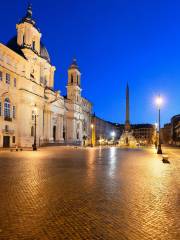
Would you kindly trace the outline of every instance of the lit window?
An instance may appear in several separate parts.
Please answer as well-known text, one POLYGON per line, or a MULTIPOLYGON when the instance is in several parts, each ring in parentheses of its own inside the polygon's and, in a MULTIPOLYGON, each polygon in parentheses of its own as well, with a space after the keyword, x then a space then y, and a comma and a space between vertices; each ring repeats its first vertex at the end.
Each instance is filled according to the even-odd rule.
POLYGON ((10 84, 10 74, 6 73, 6 84, 10 84))
POLYGON ((10 118, 10 103, 9 98, 6 98, 4 104, 4 117, 6 117, 10 118))
POLYGON ((16 118, 16 108, 17 107, 13 106, 13 118, 16 118))
POLYGON ((3 79, 3 77, 2 79, 3 75, 1 71, 0 72, 0 81, 4 80, 3 79))
POLYGON ((17 84, 16 78, 14 78, 14 87, 16 87, 16 82, 17 84))

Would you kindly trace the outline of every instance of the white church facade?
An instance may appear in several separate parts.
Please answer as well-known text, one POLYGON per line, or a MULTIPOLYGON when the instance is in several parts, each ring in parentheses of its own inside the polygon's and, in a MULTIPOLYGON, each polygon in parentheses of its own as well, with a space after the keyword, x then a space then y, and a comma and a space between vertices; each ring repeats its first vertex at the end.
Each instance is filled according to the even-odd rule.
POLYGON ((35 114, 37 114, 36 139, 37 145, 54 144, 87 144, 90 139, 91 110, 92 106, 90 102, 81 96, 81 74, 75 59, 73 61, 68 70, 67 93, 66 97, 61 96, 60 91, 54 91, 54 79, 55 67, 51 65, 50 57, 47 50, 41 41, 41 34, 37 27, 32 17, 32 8, 29 6, 25 17, 16 25, 17 35, 10 40, 6 45, 0 44, 0 147, 11 147, 15 146, 22 147, 31 147, 34 141, 35 125, 35 114))

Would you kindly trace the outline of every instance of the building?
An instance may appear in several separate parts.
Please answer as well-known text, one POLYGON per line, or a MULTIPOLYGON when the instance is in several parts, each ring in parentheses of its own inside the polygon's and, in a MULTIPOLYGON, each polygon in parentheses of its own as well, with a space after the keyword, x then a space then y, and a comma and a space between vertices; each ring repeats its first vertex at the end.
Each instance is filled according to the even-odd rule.
POLYGON ((66 122, 65 120, 64 128, 65 132, 64 133, 64 138, 67 144, 77 144, 79 145, 83 143, 85 145, 89 144, 89 143, 91 136, 90 126, 91 124, 91 109, 92 107, 90 102, 86 99, 81 96, 81 74, 79 68, 75 59, 74 59, 71 65, 68 70, 68 78, 67 91, 67 95, 64 100, 65 100, 66 111, 65 116, 66 122))
POLYGON ((173 145, 180 146, 180 114, 176 115, 171 118, 171 130, 172 142, 171 142, 173 145))
POLYGON ((118 124, 107 121, 104 120, 94 115, 93 114, 92 121, 94 125, 95 130, 96 142, 97 145, 101 143, 104 144, 105 144, 109 141, 113 139, 115 141, 119 139, 121 135, 124 128, 124 125, 122 124, 118 124))
POLYGON ((171 123, 167 123, 166 125, 165 123, 163 129, 162 127, 160 132, 161 136, 161 142, 164 144, 171 144, 172 135, 171 137, 172 133, 171 135, 172 130, 171 123))
POLYGON ((140 144, 144 145, 151 144, 155 143, 156 139, 156 130, 154 125, 152 124, 135 124, 131 125, 131 126, 133 133, 134 137, 135 137, 137 142, 140 144))
POLYGON ((35 22, 32 16, 32 9, 29 4, 26 14, 16 26, 17 34, 5 45, 0 43, 0 147, 11 147, 16 146, 27 147, 31 147, 33 143, 36 129, 36 140, 38 145, 42 145, 52 143, 65 144, 81 144, 90 138, 91 107, 91 103, 81 96, 81 74, 75 59, 68 70, 67 97, 64 98, 59 91, 54 91, 54 73, 56 69, 52 64, 49 54, 41 39, 42 35, 35 22), (37 126, 35 130, 35 117, 37 117, 37 126))

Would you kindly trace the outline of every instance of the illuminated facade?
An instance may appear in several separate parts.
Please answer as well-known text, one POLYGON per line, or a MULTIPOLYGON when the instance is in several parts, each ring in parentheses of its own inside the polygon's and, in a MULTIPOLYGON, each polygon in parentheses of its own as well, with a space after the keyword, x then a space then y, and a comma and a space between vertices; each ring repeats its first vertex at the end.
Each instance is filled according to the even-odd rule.
POLYGON ((80 79, 80 72, 75 59, 68 71, 67 98, 61 96, 60 91, 54 91, 54 73, 56 68, 51 63, 50 58, 47 50, 41 40, 41 34, 32 17, 32 11, 31 6, 28 6, 26 16, 16 25, 17 35, 10 40, 6 45, 0 44, 0 147, 11 147, 15 146, 28 147, 32 146, 34 139, 34 107, 36 104, 37 110, 37 145, 43 145, 51 143, 81 144, 90 138, 91 104, 81 96, 80 79))

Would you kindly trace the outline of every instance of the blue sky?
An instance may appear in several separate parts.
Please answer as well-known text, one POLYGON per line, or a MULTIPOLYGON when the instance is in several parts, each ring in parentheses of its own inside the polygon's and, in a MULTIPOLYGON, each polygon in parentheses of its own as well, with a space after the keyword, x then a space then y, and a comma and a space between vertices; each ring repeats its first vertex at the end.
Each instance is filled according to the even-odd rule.
MULTIPOLYGON (((125 90, 127 81, 129 82, 130 90, 131 123, 155 123, 157 116, 157 111, 154 102, 154 97, 160 93, 164 99, 164 103, 162 109, 162 119, 163 123, 168 122, 173 115, 180 113, 180 2, 172 0, 97 0, 52 0, 50 1, 32 0, 33 12, 33 16, 37 23, 43 35, 42 39, 48 50, 51 58, 52 63, 56 66, 55 81, 55 88, 61 90, 62 95, 66 94, 67 69, 75 55, 82 73, 82 83, 83 95, 93 103, 95 112, 98 116, 111 121, 123 123, 125 119, 125 90)), ((26 12, 27 1, 10 0, 1 2, 0 29, 1 29, 0 42, 6 43, 16 32, 15 25, 26 12)))

